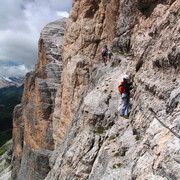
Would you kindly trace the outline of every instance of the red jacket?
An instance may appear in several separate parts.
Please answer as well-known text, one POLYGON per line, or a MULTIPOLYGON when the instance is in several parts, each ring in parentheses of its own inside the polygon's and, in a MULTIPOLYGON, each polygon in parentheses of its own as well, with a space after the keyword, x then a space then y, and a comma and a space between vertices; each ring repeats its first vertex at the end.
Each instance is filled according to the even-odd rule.
POLYGON ((127 94, 129 95, 130 93, 131 88, 132 89, 131 85, 133 84, 131 83, 129 83, 125 81, 122 81, 118 88, 118 89, 121 95, 122 93, 127 94))

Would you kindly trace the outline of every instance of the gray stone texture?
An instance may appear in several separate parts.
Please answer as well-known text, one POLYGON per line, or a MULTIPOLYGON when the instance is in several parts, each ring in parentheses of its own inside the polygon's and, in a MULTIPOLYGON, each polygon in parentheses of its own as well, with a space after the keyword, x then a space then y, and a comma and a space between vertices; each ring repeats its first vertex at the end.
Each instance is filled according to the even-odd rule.
POLYGON ((50 169, 49 164, 49 154, 54 148, 53 130, 52 114, 54 110, 55 99, 57 90, 61 82, 62 63, 62 59, 61 55, 63 40, 65 24, 66 24, 66 19, 61 19, 49 24, 42 30, 41 35, 39 41, 39 57, 38 62, 34 70, 26 74, 25 85, 22 100, 21 106, 16 106, 14 113, 14 120, 13 135, 14 145, 13 162, 12 179, 17 180, 27 180, 25 179, 41 180, 45 178, 50 169))
POLYGON ((62 55, 63 69, 62 75, 57 76, 61 71, 55 73, 49 69, 54 68, 54 61, 58 63, 51 54, 50 44, 46 46, 45 40, 40 41, 39 61, 35 71, 28 74, 22 103, 25 131, 24 139, 26 143, 23 149, 19 180, 29 179, 62 180, 160 180, 180 179, 180 136, 180 125, 179 121, 180 113, 180 75, 179 56, 180 0, 164 1, 144 0, 142 5, 139 1, 129 0, 74 0, 72 10, 67 24, 62 55), (128 74, 133 84, 130 101, 131 103, 130 114, 128 119, 119 116, 119 111, 121 99, 117 89, 125 74, 128 74), (105 43, 113 53, 112 59, 108 59, 107 67, 102 63, 100 57, 100 50, 105 43), (54 87, 51 82, 56 82, 54 76, 60 77, 61 84, 54 87), (52 154, 50 152, 54 147, 55 141, 55 149, 52 154), (43 122, 43 131, 41 128, 43 122), (46 157, 51 155, 50 159, 46 157))
POLYGON ((129 1, 123 0, 118 3, 111 1, 112 7, 114 2, 119 9, 115 14, 119 16, 116 20, 116 34, 113 41, 108 40, 106 28, 109 22, 105 21, 108 15, 106 11, 110 4, 110 1, 96 1, 91 2, 83 0, 84 1, 74 1, 65 37, 65 46, 63 54, 64 70, 66 70, 63 75, 63 90, 70 90, 62 92, 62 103, 67 108, 61 107, 59 121, 59 136, 63 137, 60 131, 64 131, 65 137, 60 139, 50 161, 51 170, 45 180, 120 180, 155 180, 180 179, 180 169, 179 160, 180 144, 179 133, 180 135, 179 122, 180 111, 179 96, 180 92, 179 87, 180 83, 179 76, 179 33, 180 1, 171 2, 151 1, 143 1, 145 4, 140 6, 139 1, 129 1), (129 74, 134 87, 131 94, 131 106, 129 120, 119 116, 120 97, 117 91, 118 84, 122 81, 123 76, 125 73, 129 74), (112 48, 113 56, 106 67, 98 61, 98 54, 103 43, 105 43, 112 48), (104 12, 103 26, 100 37, 100 43, 94 51, 93 47, 93 39, 98 31, 92 27, 101 27, 98 14, 104 12), (66 132, 62 126, 66 119, 70 121, 66 132), (95 12, 93 16, 87 16, 90 9, 95 12), (93 8, 95 4, 100 7, 97 9, 93 8), (106 10, 101 9, 102 5, 106 10))

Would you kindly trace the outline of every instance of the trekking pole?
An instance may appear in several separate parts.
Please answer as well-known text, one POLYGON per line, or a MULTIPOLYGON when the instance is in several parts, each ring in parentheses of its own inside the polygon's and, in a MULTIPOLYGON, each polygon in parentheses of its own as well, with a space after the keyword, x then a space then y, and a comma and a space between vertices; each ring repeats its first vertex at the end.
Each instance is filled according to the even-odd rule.
POLYGON ((175 132, 165 124, 158 118, 156 112, 153 112, 155 111, 151 108, 149 108, 149 110, 160 123, 162 125, 166 128, 179 139, 180 139, 180 135, 179 134, 175 132))

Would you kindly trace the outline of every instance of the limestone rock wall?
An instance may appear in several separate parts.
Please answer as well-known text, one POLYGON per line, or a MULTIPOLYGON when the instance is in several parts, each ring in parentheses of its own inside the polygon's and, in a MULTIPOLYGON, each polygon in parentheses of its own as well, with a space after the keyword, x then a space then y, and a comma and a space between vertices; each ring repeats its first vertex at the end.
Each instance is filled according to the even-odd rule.
POLYGON ((179 171, 180 167, 179 163, 180 141, 179 121, 180 109, 180 85, 179 76, 180 68, 179 43, 180 1, 143 1, 143 5, 138 1, 128 0, 114 1, 96 0, 88 1, 84 0, 80 1, 76 0, 73 5, 65 36, 65 43, 63 55, 63 66, 64 64, 63 76, 61 110, 59 118, 59 126, 60 130, 56 132, 57 142, 61 143, 59 144, 51 157, 51 170, 45 180, 68 180, 73 179, 108 180, 112 179, 117 180, 121 179, 126 180, 156 180, 179 179, 180 175, 179 171), (131 112, 128 120, 119 116, 119 112, 120 98, 117 92, 118 85, 125 73, 129 74, 133 83, 134 88, 131 95, 131 112), (105 66, 99 62, 99 52, 100 48, 105 42, 111 48, 114 55, 111 61, 105 66), (114 8, 114 21, 107 21, 108 13, 108 8, 114 8), (110 32, 106 28, 111 25, 112 28, 110 32))
POLYGON ((19 170, 21 166, 21 162, 23 150, 24 132, 24 124, 22 120, 22 109, 21 104, 15 107, 13 115, 13 150, 12 165, 13 169, 11 177, 13 178, 11 179, 15 179, 18 175, 19 170))
POLYGON ((49 171, 50 170, 49 163, 49 154, 54 148, 52 114, 54 110, 54 106, 56 93, 59 86, 61 82, 62 62, 61 53, 63 41, 65 22, 66 24, 66 19, 62 19, 49 24, 45 27, 41 33, 39 41, 39 59, 34 71, 30 72, 26 75, 25 84, 22 100, 21 106, 16 107, 14 114, 14 127, 13 131, 14 151, 13 166, 12 179, 16 179, 21 180, 30 179, 34 180, 38 179, 44 179, 49 171))
POLYGON ((14 142, 14 154, 12 178, 20 180, 30 179, 63 180, 120 180, 155 180, 180 179, 179 155, 180 149, 180 125, 179 121, 180 109, 180 75, 180 38, 179 34, 180 26, 180 0, 163 1, 147 0, 142 1, 136 0, 73 0, 73 7, 70 14, 65 31, 64 45, 62 46, 63 29, 61 25, 65 23, 64 20, 49 24, 42 32, 39 44, 39 60, 34 71, 27 74, 25 82, 25 89, 21 105, 16 107, 14 122, 14 132, 13 136, 14 142), (119 111, 121 99, 117 91, 117 87, 125 73, 129 74, 134 87, 131 94, 131 108, 129 120, 119 116, 119 111), (106 66, 101 62, 100 51, 104 44, 107 44, 113 55, 106 66), (61 58, 61 48, 63 49, 61 58), (20 131, 23 126, 24 131, 20 131))
POLYGON ((62 78, 62 102, 60 116, 55 119, 58 125, 59 126, 55 126, 60 130, 55 130, 54 138, 56 136, 55 142, 58 142, 63 139, 64 135, 66 132, 68 126, 72 120, 74 113, 78 108, 84 92, 87 87, 88 87, 93 64, 101 62, 100 57, 98 53, 104 44, 111 45, 111 41, 113 40, 116 35, 116 23, 119 7, 119 0, 105 0, 107 1, 95 0, 91 1, 87 0, 81 1, 73 1, 73 9, 70 14, 70 15, 66 29, 66 33, 64 46, 63 51, 63 62, 64 68, 62 78))

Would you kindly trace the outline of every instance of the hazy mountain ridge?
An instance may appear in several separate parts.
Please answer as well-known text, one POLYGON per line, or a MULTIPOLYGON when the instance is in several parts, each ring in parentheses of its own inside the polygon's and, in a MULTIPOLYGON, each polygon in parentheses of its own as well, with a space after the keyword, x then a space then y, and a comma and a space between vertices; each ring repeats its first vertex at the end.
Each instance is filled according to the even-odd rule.
POLYGON ((17 87, 21 86, 24 82, 24 77, 8 77, 0 76, 0 88, 11 86, 16 86, 17 87))

